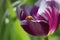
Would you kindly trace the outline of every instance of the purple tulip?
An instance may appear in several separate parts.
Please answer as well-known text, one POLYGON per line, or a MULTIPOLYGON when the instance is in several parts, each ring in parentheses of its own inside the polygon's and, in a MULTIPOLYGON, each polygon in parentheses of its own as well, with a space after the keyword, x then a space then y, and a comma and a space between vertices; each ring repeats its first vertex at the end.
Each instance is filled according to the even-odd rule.
POLYGON ((22 28, 27 32, 32 35, 37 36, 44 36, 54 33, 58 27, 59 23, 59 6, 57 2, 53 1, 37 1, 33 6, 26 4, 22 5, 19 7, 17 7, 17 14, 21 23, 22 28))

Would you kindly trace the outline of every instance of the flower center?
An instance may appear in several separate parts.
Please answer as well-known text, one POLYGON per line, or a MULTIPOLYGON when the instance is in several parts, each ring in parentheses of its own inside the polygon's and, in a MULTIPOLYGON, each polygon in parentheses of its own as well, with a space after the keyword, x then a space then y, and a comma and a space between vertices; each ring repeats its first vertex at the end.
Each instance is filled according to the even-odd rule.
POLYGON ((33 17, 32 16, 28 16, 27 15, 26 20, 33 20, 33 17))

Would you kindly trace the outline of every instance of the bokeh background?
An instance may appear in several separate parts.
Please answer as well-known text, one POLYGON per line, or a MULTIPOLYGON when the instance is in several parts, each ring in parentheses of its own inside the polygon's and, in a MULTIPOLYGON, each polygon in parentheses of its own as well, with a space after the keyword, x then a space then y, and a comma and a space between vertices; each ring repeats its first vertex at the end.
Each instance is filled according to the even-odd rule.
MULTIPOLYGON (((40 37, 32 36, 28 34, 24 31, 20 25, 20 22, 17 17, 16 11, 16 7, 20 5, 22 3, 26 3, 24 2, 29 3, 32 3, 36 0, 27 0, 29 1, 25 0, 0 0, 0 40, 44 40, 44 37, 40 37), (31 1, 32 2, 30 2, 30 1, 31 1)), ((57 31, 52 35, 51 35, 47 38, 50 40, 60 40, 60 26, 57 31)))

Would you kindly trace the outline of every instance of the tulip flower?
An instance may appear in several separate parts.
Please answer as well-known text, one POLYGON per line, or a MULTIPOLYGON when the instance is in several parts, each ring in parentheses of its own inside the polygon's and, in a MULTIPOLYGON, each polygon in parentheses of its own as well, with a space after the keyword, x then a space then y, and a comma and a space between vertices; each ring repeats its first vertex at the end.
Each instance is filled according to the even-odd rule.
POLYGON ((44 1, 38 0, 33 6, 31 5, 25 4, 18 7, 17 6, 17 10, 15 11, 17 11, 17 15, 20 21, 22 27, 25 31, 31 35, 38 36, 46 36, 51 34, 55 32, 58 27, 59 23, 59 4, 57 2, 53 0, 54 1, 50 1, 44 0, 46 1, 42 0, 44 1))

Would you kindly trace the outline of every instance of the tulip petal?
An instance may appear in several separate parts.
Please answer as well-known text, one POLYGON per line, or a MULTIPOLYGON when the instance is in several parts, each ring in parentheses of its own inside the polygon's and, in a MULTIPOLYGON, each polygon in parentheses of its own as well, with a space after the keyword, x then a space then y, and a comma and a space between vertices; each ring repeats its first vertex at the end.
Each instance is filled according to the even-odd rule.
POLYGON ((24 13, 26 13, 24 9, 24 6, 26 5, 24 5, 20 7, 17 7, 17 13, 18 17, 20 20, 24 20, 26 16, 26 14, 24 13))
POLYGON ((30 34, 36 36, 42 36, 47 35, 49 31, 49 27, 47 26, 49 26, 46 21, 42 20, 26 20, 28 21, 24 20, 26 21, 22 22, 23 23, 25 22, 26 24, 21 24, 23 29, 30 34))
POLYGON ((30 12, 32 8, 32 6, 27 5, 23 5, 17 8, 17 14, 20 20, 25 20, 26 17, 30 15, 30 12))
MULTIPOLYGON (((51 11, 47 10, 48 12, 45 11, 45 15, 46 15, 48 19, 48 23, 50 27, 49 30, 53 32, 54 31, 56 30, 59 24, 58 21, 59 23, 58 17, 59 19, 59 14, 57 9, 55 7, 51 7, 51 11)), ((49 9, 49 8, 48 7, 48 9, 49 9)))
POLYGON ((28 26, 33 32, 36 36, 40 36, 47 35, 49 31, 49 25, 43 20, 28 20, 27 22, 29 26, 28 26))
POLYGON ((34 19, 36 19, 37 13, 39 7, 35 6, 34 5, 30 13, 32 17, 33 15, 34 19))

